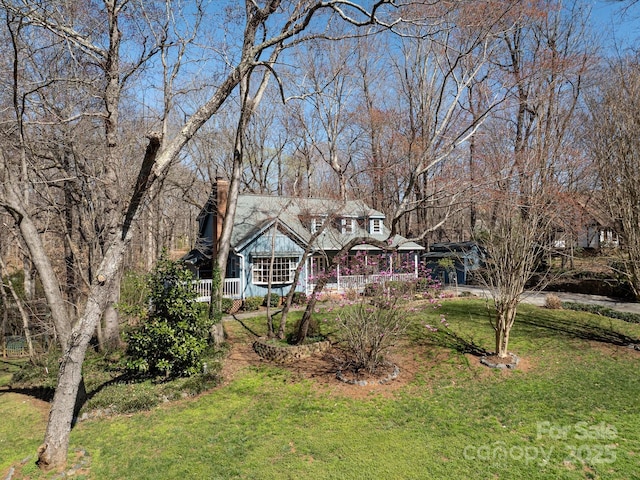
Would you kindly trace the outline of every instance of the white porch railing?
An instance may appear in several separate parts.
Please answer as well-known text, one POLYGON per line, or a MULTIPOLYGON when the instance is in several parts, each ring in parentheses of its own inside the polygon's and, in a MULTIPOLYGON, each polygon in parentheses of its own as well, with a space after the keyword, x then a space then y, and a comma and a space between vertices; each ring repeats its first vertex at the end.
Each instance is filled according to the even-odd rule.
MULTIPOLYGON (((337 282, 329 283, 325 284, 328 290, 333 290, 342 293, 348 290, 363 291, 365 285, 377 283, 383 284, 389 281, 409 281, 417 278, 417 274, 414 272, 410 273, 377 274, 365 275, 341 275, 337 277, 337 282)), ((315 287, 315 284, 309 284, 308 294, 312 292, 315 287)))
MULTIPOLYGON (((212 279, 202 279, 192 282, 197 293, 196 302, 209 302, 211 297, 212 279)), ((223 289, 223 297, 235 299, 241 299, 240 282, 240 278, 235 279, 225 279, 223 289)))

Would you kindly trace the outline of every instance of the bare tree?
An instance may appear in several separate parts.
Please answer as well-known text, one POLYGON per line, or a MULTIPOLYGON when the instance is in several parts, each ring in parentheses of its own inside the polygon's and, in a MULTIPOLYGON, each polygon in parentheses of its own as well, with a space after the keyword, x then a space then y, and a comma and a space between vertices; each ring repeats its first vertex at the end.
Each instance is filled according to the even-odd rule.
MULTIPOLYGON (((5 286, 8 288, 19 311, 23 324, 23 330, 25 339, 27 343, 29 358, 32 363, 35 359, 35 351, 32 339, 29 315, 25 309, 22 301, 18 295, 10 279, 8 281, 6 285, 2 279, 2 277, 8 277, 8 272, 5 263, 0 256, 0 288, 4 291, 5 286)), ((6 306, 6 294, 2 297, 6 306)), ((4 342, 4 330, 1 338, 4 342)))
POLYGON ((635 54, 612 61, 609 67, 604 68, 598 78, 598 87, 589 100, 589 121, 585 130, 585 138, 599 173, 599 183, 598 196, 606 205, 622 240, 621 259, 623 264, 622 273, 627 279, 636 297, 640 300, 640 182, 640 140, 638 136, 640 125, 640 56, 635 54))
POLYGON ((487 117, 504 100, 504 90, 486 88, 482 109, 470 116, 463 106, 470 88, 487 78, 498 43, 499 35, 512 28, 511 12, 519 2, 494 2, 490 5, 460 4, 448 10, 443 3, 418 7, 439 20, 424 25, 410 25, 397 48, 391 52, 396 92, 400 102, 397 129, 402 138, 397 156, 403 168, 397 188, 397 200, 392 217, 392 231, 413 232, 415 238, 423 237, 429 232, 440 227, 449 217, 458 195, 464 191, 459 178, 457 191, 446 191, 443 187, 441 172, 443 164, 456 157, 456 151, 471 138, 487 117), (429 218, 438 204, 443 207, 438 218, 429 218), (407 224, 401 229, 401 220, 412 218, 415 225, 407 224))
MULTIPOLYGON (((58 380, 43 444, 39 450, 39 465, 43 468, 56 468, 65 465, 69 438, 77 396, 82 377, 82 366, 89 342, 116 289, 126 250, 141 209, 149 200, 149 191, 159 178, 164 176, 171 163, 177 159, 190 139, 215 114, 252 70, 260 66, 274 68, 268 59, 269 52, 280 45, 305 40, 301 35, 308 28, 322 28, 323 22, 314 20, 323 15, 348 21, 356 25, 366 25, 383 21, 381 8, 390 2, 382 0, 375 2, 370 11, 348 0, 315 1, 299 3, 283 3, 279 0, 247 1, 244 10, 244 26, 237 55, 227 60, 208 97, 186 116, 179 129, 168 138, 162 139, 160 134, 149 134, 149 141, 134 184, 125 196, 120 186, 117 127, 123 80, 127 79, 121 63, 122 33, 119 27, 121 16, 130 2, 107 0, 101 12, 108 27, 106 47, 92 43, 93 31, 85 35, 74 28, 73 18, 58 11, 47 11, 42 3, 2 1, 3 9, 77 47, 78 54, 86 55, 103 67, 104 109, 101 116, 105 126, 106 148, 101 179, 104 193, 102 256, 89 286, 86 301, 80 310, 78 320, 71 323, 52 263, 32 214, 24 203, 16 182, 7 182, 9 176, 27 181, 25 177, 17 174, 4 149, 0 165, 0 205, 17 219, 19 229, 42 281, 47 298, 63 349, 58 380)), ((143 44, 138 50, 144 53, 137 59, 140 63, 154 51, 143 44)))
POLYGON ((397 133, 397 128, 400 123, 400 114, 395 96, 389 94, 393 89, 394 79, 386 62, 385 45, 379 37, 366 37, 358 39, 357 56, 354 67, 360 99, 353 119, 361 131, 358 149, 360 156, 357 160, 355 186, 358 191, 370 192, 370 206, 391 216, 399 201, 397 197, 399 178, 402 178, 403 162, 397 152, 402 149, 403 141, 397 133))
MULTIPOLYGON (((306 129, 306 134, 312 139, 311 146, 337 179, 338 198, 346 201, 347 195, 348 181, 353 172, 353 162, 354 148, 357 143, 358 132, 352 128, 355 104, 354 97, 358 94, 355 90, 353 64, 357 49, 356 40, 346 38, 337 43, 329 40, 322 40, 306 45, 307 49, 299 53, 301 66, 304 68, 305 78, 311 85, 311 92, 304 97, 304 102, 309 105, 309 119, 303 123, 306 129), (316 52, 310 55, 310 51, 316 52)), ((344 35, 344 33, 336 32, 335 36, 344 35)))
POLYGON ((584 42, 584 24, 577 12, 567 17, 552 1, 544 4, 546 15, 536 15, 537 10, 522 9, 515 27, 504 33, 505 56, 501 63, 504 70, 503 85, 511 92, 498 118, 488 124, 485 140, 493 139, 483 145, 484 192, 485 200, 482 204, 482 226, 476 236, 486 247, 488 259, 484 278, 492 294, 495 311, 492 323, 495 333, 495 352, 498 357, 507 357, 510 332, 515 320, 518 305, 527 286, 540 266, 549 243, 551 229, 564 226, 567 220, 561 200, 568 176, 566 166, 574 150, 567 145, 573 139, 572 126, 589 57, 584 42))

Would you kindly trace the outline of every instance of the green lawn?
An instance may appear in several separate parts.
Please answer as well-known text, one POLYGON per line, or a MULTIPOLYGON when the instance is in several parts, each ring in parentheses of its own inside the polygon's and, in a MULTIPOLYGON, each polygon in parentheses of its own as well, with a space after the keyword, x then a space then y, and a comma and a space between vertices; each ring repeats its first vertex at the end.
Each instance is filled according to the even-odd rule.
MULTIPOLYGON (((144 413, 82 422, 72 432, 70 458, 78 448, 89 452, 89 476, 93 479, 287 479, 522 479, 635 479, 640 461, 640 353, 620 345, 640 338, 640 326, 579 312, 553 311, 522 305, 512 336, 511 350, 523 357, 523 370, 503 372, 480 366, 458 351, 436 345, 422 324, 437 322, 437 315, 418 312, 410 343, 422 363, 411 383, 389 398, 377 395, 358 400, 316 390, 311 381, 301 381, 284 369, 273 366, 246 369, 233 382, 196 398, 167 404, 144 413)), ((15 395, 6 402, 0 395, 0 478, 5 478, 7 469, 31 455, 16 478, 41 478, 33 464, 35 448, 43 436, 42 414, 16 413, 11 404, 21 404, 15 395)), ((461 352, 471 344, 491 350, 493 338, 483 302, 471 300, 446 301, 441 310, 460 339, 455 345, 461 352)), ((250 325, 260 328, 257 319, 250 325)))

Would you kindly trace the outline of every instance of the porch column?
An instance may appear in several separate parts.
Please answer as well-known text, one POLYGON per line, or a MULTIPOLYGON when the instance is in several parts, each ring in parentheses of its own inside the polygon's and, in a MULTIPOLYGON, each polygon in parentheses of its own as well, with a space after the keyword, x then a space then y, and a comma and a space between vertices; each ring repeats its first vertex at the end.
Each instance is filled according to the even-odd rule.
POLYGON ((240 259, 240 263, 241 267, 240 272, 240 283, 239 287, 241 290, 241 298, 244 302, 245 298, 245 291, 247 282, 246 277, 246 259, 244 254, 239 253, 237 254, 240 259))
POLYGON ((337 287, 337 291, 339 292, 341 291, 340 284, 340 265, 338 264, 336 268, 336 275, 337 287))
POLYGON ((415 278, 418 278, 419 274, 418 273, 418 263, 419 265, 418 259, 419 253, 415 252, 414 253, 414 272, 415 278))

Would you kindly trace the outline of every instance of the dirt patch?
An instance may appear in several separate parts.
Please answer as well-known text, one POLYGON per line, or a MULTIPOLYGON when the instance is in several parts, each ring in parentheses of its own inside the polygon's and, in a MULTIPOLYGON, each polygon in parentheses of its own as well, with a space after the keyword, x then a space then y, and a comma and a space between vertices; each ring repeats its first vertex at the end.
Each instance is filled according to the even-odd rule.
MULTIPOLYGON (((366 381, 366 385, 349 384, 337 379, 336 374, 339 369, 344 367, 344 353, 334 346, 322 355, 314 355, 282 366, 294 374, 294 378, 310 380, 317 391, 325 394, 353 398, 364 398, 374 395, 392 397, 395 393, 413 383, 419 374, 422 383, 424 372, 438 367, 444 362, 448 362, 454 353, 448 349, 442 349, 436 346, 413 345, 407 344, 397 347, 396 351, 388 357, 389 363, 399 367, 399 375, 393 380, 380 384, 379 380, 388 378, 391 367, 382 370, 380 374, 371 376, 361 372, 356 376, 348 377, 366 381)), ((252 348, 253 339, 244 334, 237 335, 229 331, 227 340, 231 347, 222 369, 223 385, 229 384, 237 373, 247 367, 274 364, 259 357, 252 348)), ((481 379, 499 372, 500 375, 513 375, 512 369, 492 369, 480 363, 480 356, 465 353, 466 362, 461 362, 458 368, 472 370, 475 377, 481 379)), ((516 371, 526 373, 535 368, 536 363, 534 359, 520 357, 516 371)), ((343 374, 348 375, 344 369, 343 374)))
MULTIPOLYGON (((357 378, 368 381, 366 385, 355 385, 344 383, 336 378, 336 374, 339 368, 344 365, 344 356, 340 350, 334 347, 321 355, 314 355, 283 366, 300 379, 310 380, 318 391, 325 394, 357 398, 363 398, 373 395, 391 396, 395 392, 410 383, 414 379, 419 366, 412 353, 398 353, 389 356, 389 362, 399 367, 399 375, 394 379, 383 384, 377 382, 388 377, 389 372, 384 368, 378 375, 370 375, 360 372, 357 378)), ((228 338, 231 348, 222 368, 223 385, 230 383, 238 372, 249 366, 269 365, 271 363, 262 359, 254 352, 251 341, 228 338)))
POLYGON ((51 407, 50 403, 27 395, 26 400, 34 409, 38 410, 40 414, 46 418, 49 414, 50 408, 51 407))
POLYGON ((23 403, 27 403, 30 407, 39 412, 39 413, 43 418, 47 418, 50 408, 50 403, 46 401, 33 397, 32 395, 14 392, 10 391, 10 387, 2 386, 0 389, 0 397, 4 397, 8 400, 10 396, 14 396, 23 403))
POLYGON ((237 372, 249 366, 255 366, 265 363, 254 351, 250 342, 241 342, 228 339, 231 345, 231 348, 224 362, 221 373, 223 378, 222 385, 227 385, 233 380, 237 372))
POLYGON ((602 342, 595 340, 589 340, 588 342, 590 347, 597 350, 602 352, 608 355, 629 355, 640 356, 640 342, 636 344, 623 345, 619 345, 610 343, 602 342))

